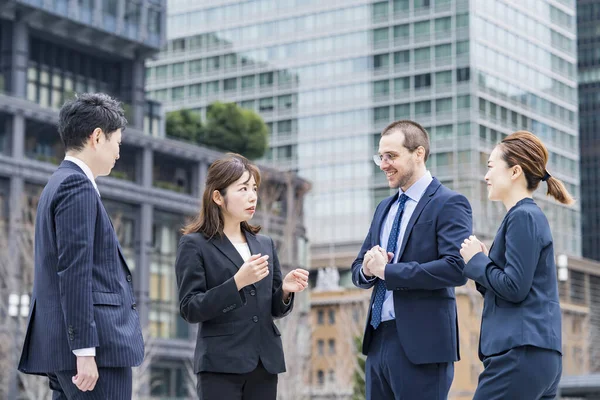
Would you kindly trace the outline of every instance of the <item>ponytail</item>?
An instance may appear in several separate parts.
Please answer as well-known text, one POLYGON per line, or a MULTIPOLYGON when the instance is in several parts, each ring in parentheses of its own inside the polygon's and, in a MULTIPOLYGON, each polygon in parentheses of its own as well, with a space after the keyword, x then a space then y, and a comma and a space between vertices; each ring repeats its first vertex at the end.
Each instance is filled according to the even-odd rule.
POLYGON ((564 185, 562 181, 552 176, 548 176, 550 177, 546 180, 548 188, 547 194, 555 198, 559 202, 563 204, 572 205, 575 201, 574 199, 567 190, 564 185))

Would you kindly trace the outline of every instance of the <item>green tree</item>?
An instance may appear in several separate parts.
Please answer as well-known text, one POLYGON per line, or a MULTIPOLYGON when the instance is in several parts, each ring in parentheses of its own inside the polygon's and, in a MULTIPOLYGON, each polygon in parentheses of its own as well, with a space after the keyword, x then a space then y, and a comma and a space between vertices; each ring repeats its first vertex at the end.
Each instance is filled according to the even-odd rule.
POLYGON ((186 109, 169 112, 166 116, 166 135, 171 138, 184 140, 197 143, 199 141, 202 134, 202 122, 200 116, 196 113, 186 109))
POLYGON ((352 400, 365 400, 366 389, 365 378, 365 372, 366 358, 361 352, 363 338, 358 336, 354 338, 355 348, 357 356, 357 367, 354 372, 353 395, 352 400))
POLYGON ((255 159, 263 156, 267 148, 268 132, 268 128, 260 116, 253 111, 240 108, 234 103, 227 103, 215 102, 208 107, 206 121, 201 140, 201 144, 221 150, 235 152, 243 155, 251 159, 255 159))

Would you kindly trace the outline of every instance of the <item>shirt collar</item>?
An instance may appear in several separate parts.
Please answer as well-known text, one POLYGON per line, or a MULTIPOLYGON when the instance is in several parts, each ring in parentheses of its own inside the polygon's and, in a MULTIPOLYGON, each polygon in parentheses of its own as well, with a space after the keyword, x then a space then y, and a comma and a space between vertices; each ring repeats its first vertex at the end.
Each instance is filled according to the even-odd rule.
POLYGON ((402 189, 399 189, 399 195, 404 194, 412 200, 418 203, 427 188, 431 183, 433 179, 430 171, 426 171, 426 173, 417 181, 405 192, 402 191, 402 189))
POLYGON ((85 174, 91 182, 98 193, 99 195, 99 191, 94 178, 93 174, 91 170, 85 162, 80 159, 77 158, 72 156, 65 156, 64 160, 72 162, 76 164, 85 174))

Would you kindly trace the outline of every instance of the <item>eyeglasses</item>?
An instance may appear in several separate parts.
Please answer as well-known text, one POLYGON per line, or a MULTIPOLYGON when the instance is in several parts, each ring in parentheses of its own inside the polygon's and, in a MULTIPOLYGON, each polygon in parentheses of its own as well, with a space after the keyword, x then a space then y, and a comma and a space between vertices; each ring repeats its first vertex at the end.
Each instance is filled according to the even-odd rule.
POLYGON ((384 160, 387 163, 392 164, 394 161, 398 156, 398 155, 387 153, 382 154, 382 155, 378 154, 374 155, 373 158, 374 163, 378 166, 380 166, 384 160))

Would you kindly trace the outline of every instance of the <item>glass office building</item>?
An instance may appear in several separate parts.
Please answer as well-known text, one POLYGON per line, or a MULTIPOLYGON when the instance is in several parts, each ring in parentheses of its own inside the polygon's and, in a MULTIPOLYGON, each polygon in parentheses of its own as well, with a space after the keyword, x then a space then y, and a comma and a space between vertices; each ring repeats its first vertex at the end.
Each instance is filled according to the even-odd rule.
MULTIPOLYGON (((576 54, 575 2, 571 0, 493 0, 481 1, 455 0, 335 0, 327 1, 303 0, 201 1, 170 0, 168 12, 168 44, 158 56, 147 63, 147 93, 168 111, 187 107, 203 114, 213 100, 231 101, 259 112, 271 127, 270 148, 265 160, 278 167, 296 171, 314 185, 305 203, 305 213, 313 268, 331 266, 348 269, 364 238, 377 203, 390 194, 384 175, 372 162, 382 128, 394 120, 408 118, 420 122, 430 132, 432 151, 427 167, 447 186, 467 195, 473 207, 476 235, 491 241, 504 213, 500 204, 489 203, 483 178, 487 159, 495 143, 514 130, 527 129, 542 137, 551 154, 548 171, 563 180, 575 197, 579 198, 579 164, 576 54)), ((557 251, 581 256, 580 205, 568 208, 546 198, 544 183, 538 193, 538 202, 547 214, 553 229, 557 251)), ((350 282, 342 272, 342 281, 350 282)))
POLYGON ((583 218, 582 223, 582 252, 584 257, 600 261, 600 193, 598 189, 600 185, 600 138, 597 134, 600 130, 600 31, 598 27, 600 23, 600 1, 594 0, 577 1, 578 56, 579 68, 579 91, 581 171, 581 205, 583 218))

